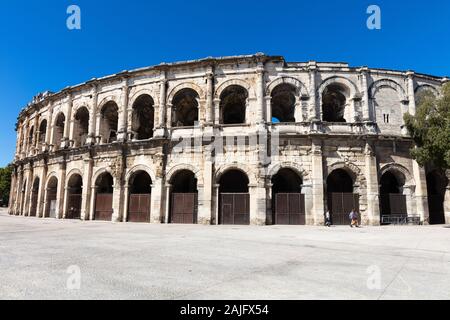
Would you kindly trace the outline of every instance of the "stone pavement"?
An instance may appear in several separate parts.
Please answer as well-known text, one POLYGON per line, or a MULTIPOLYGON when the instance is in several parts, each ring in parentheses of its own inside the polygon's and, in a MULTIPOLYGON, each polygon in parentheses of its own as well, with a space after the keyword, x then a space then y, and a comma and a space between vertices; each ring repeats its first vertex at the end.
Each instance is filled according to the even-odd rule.
POLYGON ((450 299, 450 228, 442 226, 400 227, 371 227, 356 229, 345 227, 310 227, 282 226, 251 227, 231 226, 163 225, 69 221, 8 216, 3 209, 0 215, 0 299, 241 299, 450 299))

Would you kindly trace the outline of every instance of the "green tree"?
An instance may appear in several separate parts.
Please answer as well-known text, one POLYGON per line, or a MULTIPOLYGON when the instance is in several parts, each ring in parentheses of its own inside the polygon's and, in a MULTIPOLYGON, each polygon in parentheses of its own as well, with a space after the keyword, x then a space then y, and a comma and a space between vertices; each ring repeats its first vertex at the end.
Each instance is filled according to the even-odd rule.
POLYGON ((10 165, 4 168, 0 168, 0 200, 1 204, 5 204, 8 205, 10 192, 11 184, 11 176, 13 171, 13 167, 10 165))
POLYGON ((425 91, 418 95, 417 100, 417 110, 415 116, 408 114, 405 115, 405 123, 409 131, 417 146, 412 152, 413 157, 422 167, 429 162, 443 169, 450 169, 450 83, 446 83, 443 87, 441 96, 437 97, 429 91, 425 91))

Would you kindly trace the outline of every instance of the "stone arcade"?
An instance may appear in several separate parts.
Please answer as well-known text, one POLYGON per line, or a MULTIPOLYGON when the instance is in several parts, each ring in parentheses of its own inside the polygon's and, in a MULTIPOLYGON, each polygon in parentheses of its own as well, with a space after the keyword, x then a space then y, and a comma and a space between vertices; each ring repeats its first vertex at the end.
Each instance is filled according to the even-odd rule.
POLYGON ((354 207, 360 210, 363 225, 376 225, 414 218, 423 223, 450 223, 450 202, 449 173, 433 167, 422 168, 409 156, 413 143, 404 127, 403 114, 415 112, 417 101, 424 90, 439 96, 442 84, 448 79, 408 72, 351 67, 343 63, 288 63, 281 56, 256 55, 216 58, 162 65, 120 73, 67 88, 58 93, 47 92, 36 97, 20 114, 17 126, 17 146, 12 183, 10 214, 47 218, 165 223, 231 224, 294 224, 323 225, 325 209, 330 208, 334 224, 346 223, 346 214, 354 207), (251 145, 249 137, 262 134, 271 140, 276 132, 280 148, 266 153, 267 140, 251 145), (192 140, 215 136, 212 140, 203 139, 200 148, 187 148, 181 153, 174 151, 179 138, 192 140), (212 151, 211 144, 220 141, 228 141, 244 140, 244 145, 227 143, 221 152, 212 151))

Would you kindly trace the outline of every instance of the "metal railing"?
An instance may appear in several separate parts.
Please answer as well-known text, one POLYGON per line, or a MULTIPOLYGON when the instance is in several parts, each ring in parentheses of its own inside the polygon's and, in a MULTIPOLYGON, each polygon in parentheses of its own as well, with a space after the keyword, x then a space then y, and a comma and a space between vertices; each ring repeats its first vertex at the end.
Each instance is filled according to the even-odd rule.
POLYGON ((421 224, 420 217, 413 217, 405 215, 383 215, 381 219, 381 223, 385 225, 391 224, 392 225, 419 225, 421 224))

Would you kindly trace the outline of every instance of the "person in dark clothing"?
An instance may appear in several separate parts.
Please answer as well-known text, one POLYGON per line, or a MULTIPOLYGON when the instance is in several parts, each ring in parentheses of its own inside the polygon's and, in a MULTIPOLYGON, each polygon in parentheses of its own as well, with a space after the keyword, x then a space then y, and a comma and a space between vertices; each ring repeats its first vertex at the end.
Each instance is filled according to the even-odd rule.
POLYGON ((325 214, 325 226, 330 227, 331 225, 331 215, 328 209, 327 212, 325 214))
POLYGON ((349 217, 350 221, 351 219, 351 223, 350 225, 352 229, 355 225, 356 228, 359 228, 358 219, 358 214, 356 210, 354 209, 350 212, 349 217))

